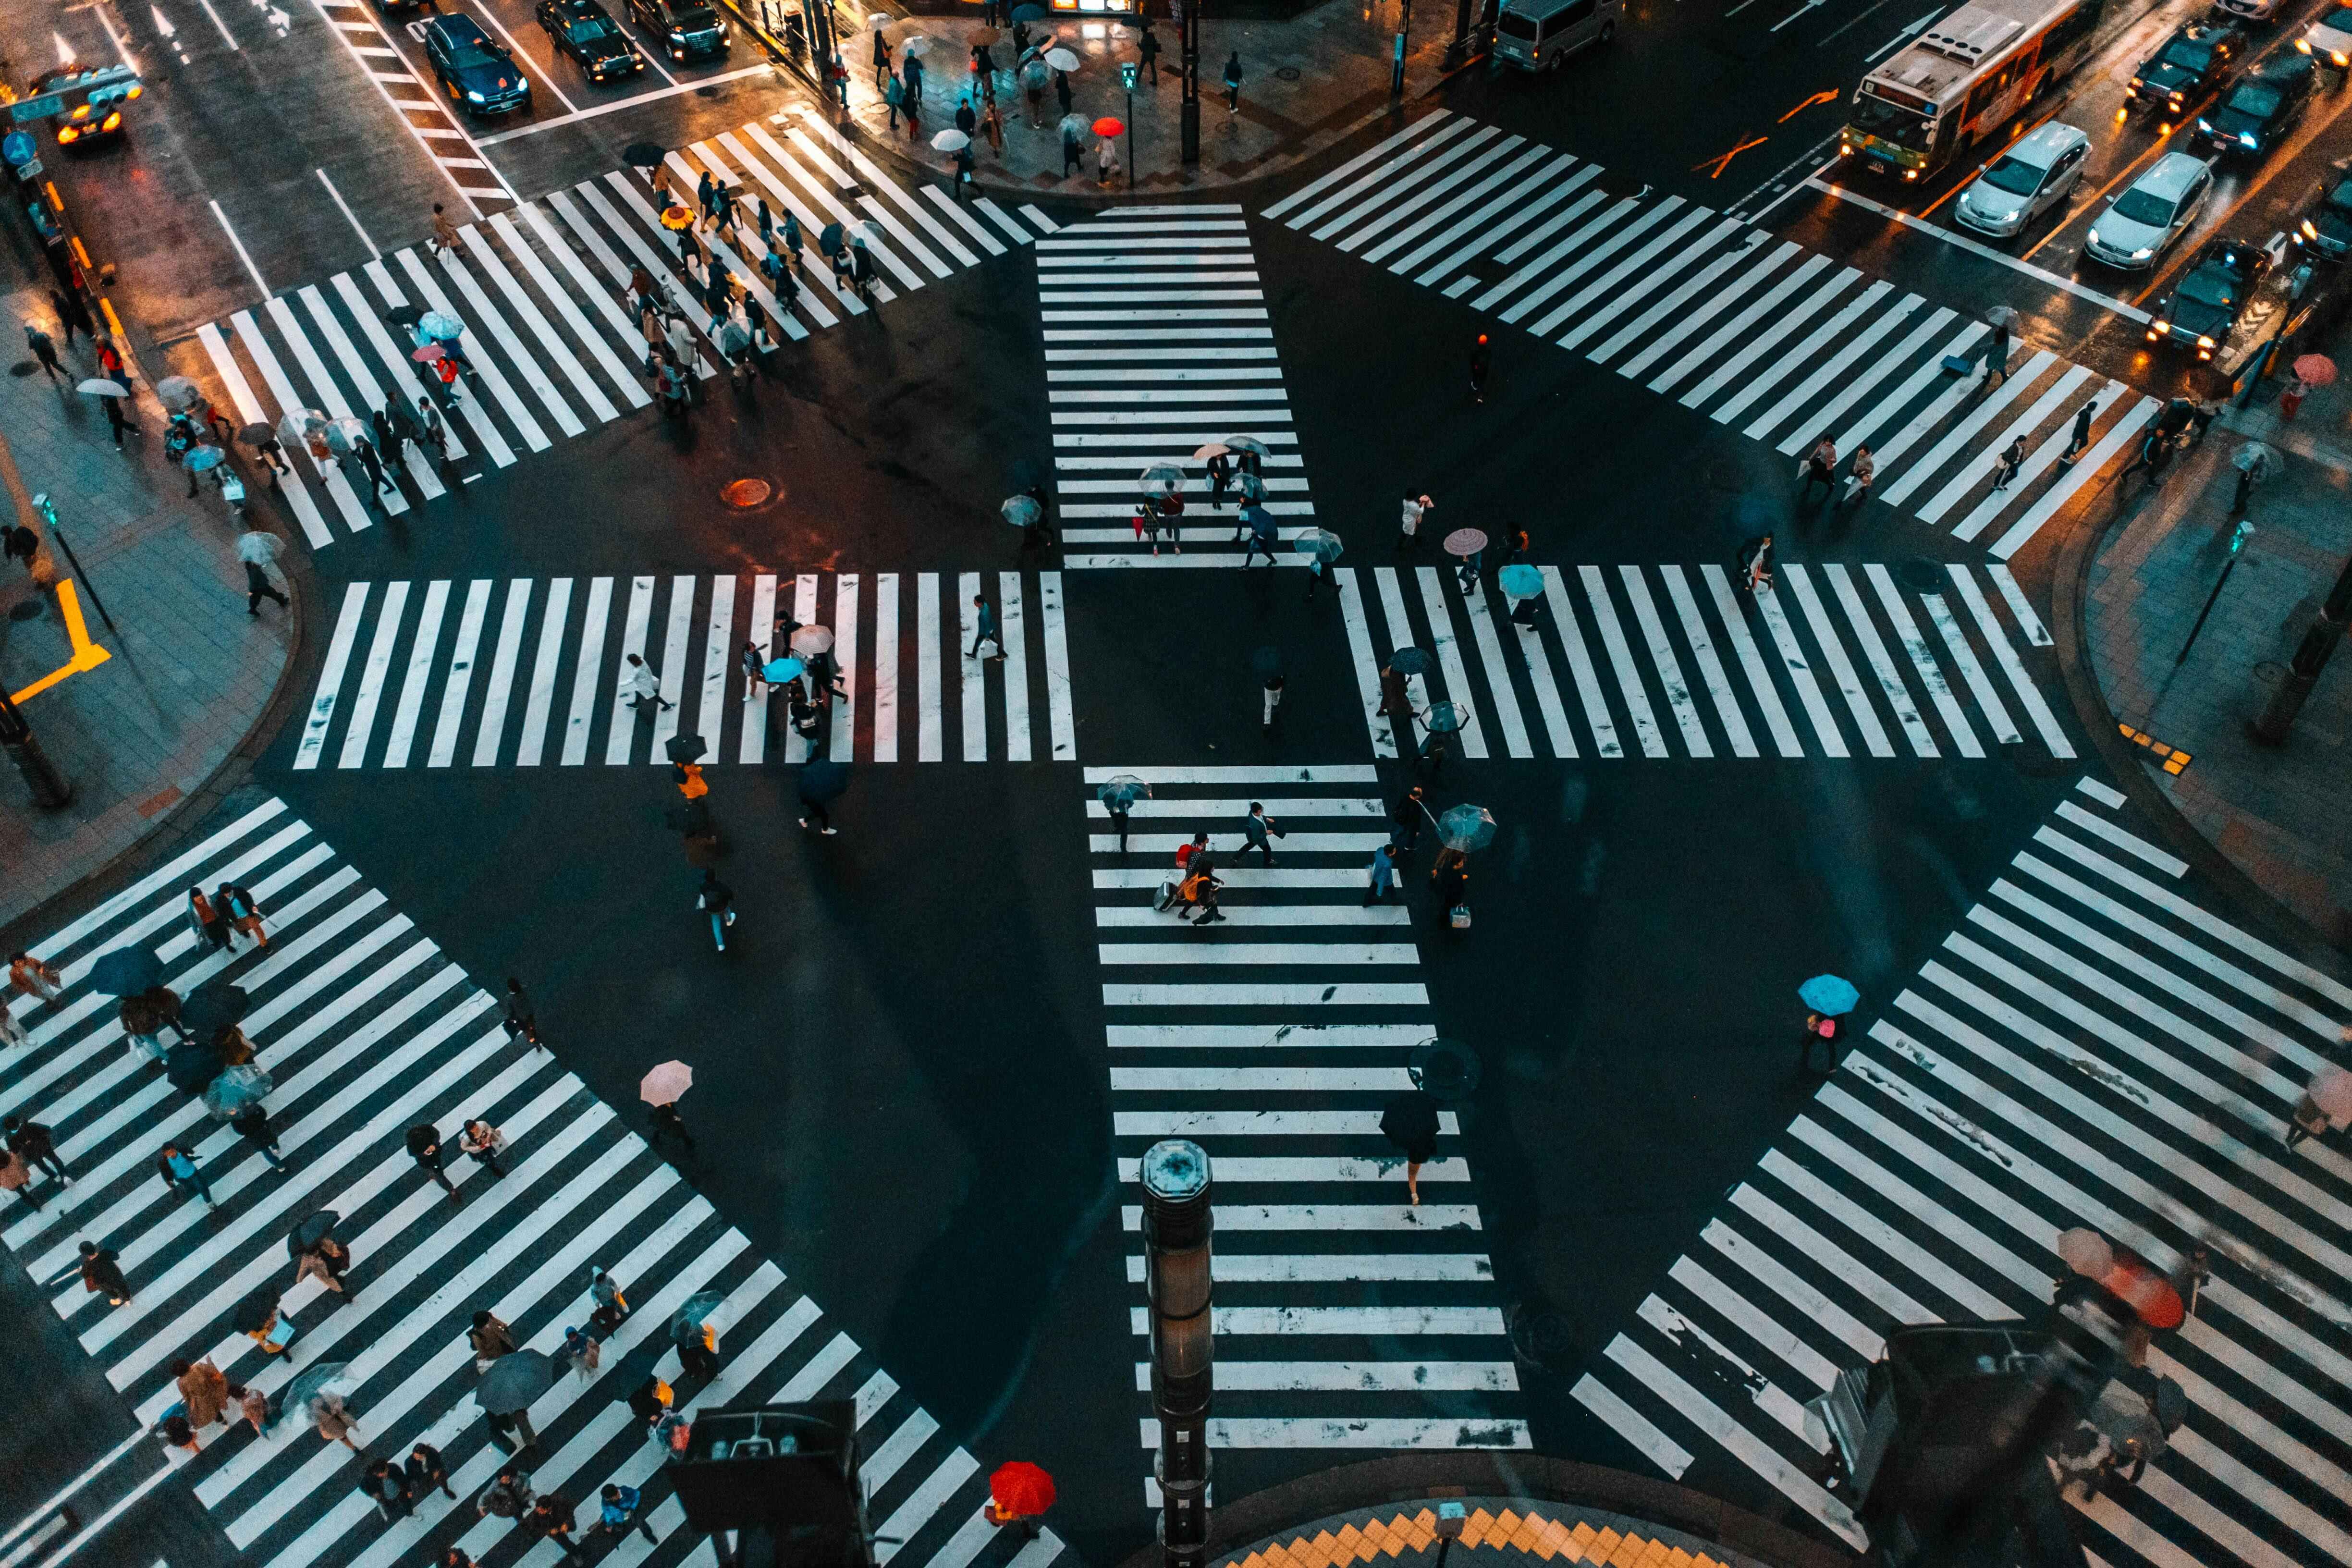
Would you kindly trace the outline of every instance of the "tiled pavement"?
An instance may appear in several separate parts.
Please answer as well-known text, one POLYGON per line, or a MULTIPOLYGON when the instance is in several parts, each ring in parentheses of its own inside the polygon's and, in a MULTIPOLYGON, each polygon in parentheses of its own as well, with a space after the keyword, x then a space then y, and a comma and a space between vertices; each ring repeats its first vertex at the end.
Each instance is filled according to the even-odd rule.
MULTIPOLYGON (((34 809, 14 768, 0 773, 0 930, 157 831, 176 805, 195 795, 266 710, 294 642, 289 619, 269 605, 258 621, 245 615, 242 570, 232 555, 235 531, 215 495, 185 501, 183 477, 162 461, 160 419, 151 405, 135 416, 145 431, 128 437, 128 456, 116 455, 95 401, 35 373, 0 376, 0 420, 28 491, 51 495, 68 542, 121 636, 109 631, 86 594, 81 599, 89 636, 115 656, 28 699, 23 708, 47 753, 77 786, 73 804, 55 813, 34 809)), ((64 662, 69 647, 56 596, 40 591, 13 562, 0 582, 0 678, 20 691, 64 662), (37 601, 40 616, 19 622, 10 613, 37 601)), ((0 320, 54 321, 39 293, 23 289, 0 300, 0 320)), ((89 373, 89 341, 60 352, 74 380, 89 373)))

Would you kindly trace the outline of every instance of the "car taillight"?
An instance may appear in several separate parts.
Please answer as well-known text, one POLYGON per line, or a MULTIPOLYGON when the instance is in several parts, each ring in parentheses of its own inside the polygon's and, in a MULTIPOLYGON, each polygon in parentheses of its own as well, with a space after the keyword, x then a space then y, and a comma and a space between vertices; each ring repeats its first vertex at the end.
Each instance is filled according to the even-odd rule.
POLYGON ((110 132, 118 128, 121 121, 121 113, 118 110, 110 113, 99 127, 101 132, 110 132))

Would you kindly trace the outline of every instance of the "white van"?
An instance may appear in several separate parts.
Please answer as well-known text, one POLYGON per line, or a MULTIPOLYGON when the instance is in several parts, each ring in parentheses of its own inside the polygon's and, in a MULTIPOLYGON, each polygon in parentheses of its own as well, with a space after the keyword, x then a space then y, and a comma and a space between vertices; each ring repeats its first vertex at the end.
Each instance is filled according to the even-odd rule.
POLYGON ((1623 9, 1623 0, 1505 0, 1497 21, 1494 47, 1496 58, 1530 71, 1556 69, 1569 55, 1590 44, 1606 42, 1612 37, 1623 9))

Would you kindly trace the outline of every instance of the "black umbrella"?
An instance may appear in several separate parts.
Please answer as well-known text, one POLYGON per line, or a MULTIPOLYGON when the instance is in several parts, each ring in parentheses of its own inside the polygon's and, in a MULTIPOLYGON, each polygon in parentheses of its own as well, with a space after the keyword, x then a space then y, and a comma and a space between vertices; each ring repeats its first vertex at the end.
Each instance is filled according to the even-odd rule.
POLYGON ((208 1043, 193 1040, 180 1043, 172 1048, 165 1059, 165 1074, 168 1081, 175 1088, 191 1094, 201 1093, 221 1071, 222 1062, 217 1049, 208 1043))
POLYGON ((295 1258, 314 1247, 331 1234, 340 1216, 334 1210, 320 1210, 306 1217, 289 1235, 287 1244, 289 1257, 295 1258))
POLYGON ((1475 1090, 1482 1073, 1480 1060, 1471 1048, 1459 1041, 1433 1037, 1415 1047, 1408 1058, 1408 1071, 1414 1085, 1444 1102, 1459 1103, 1475 1090))
POLYGON ((640 142, 628 144, 623 151, 622 157, 625 165, 648 169, 660 166, 666 160, 666 151, 653 143, 640 142))
POLYGON ((624 1403, 657 1376, 657 1368, 668 1347, 663 1341, 652 1341, 641 1344, 620 1361, 615 1373, 607 1379, 608 1384, 613 1390, 614 1402, 624 1403))
POLYGON ((279 1307, 280 1292, 277 1287, 266 1285, 256 1289, 241 1300, 232 1312, 231 1326, 236 1331, 251 1333, 261 1331, 279 1307))
POLYGON ((674 735, 666 743, 666 753, 673 763, 692 762, 706 754, 709 750, 706 741, 698 734, 688 732, 674 735))
POLYGON ((414 304, 404 304, 393 308, 383 312, 383 318, 394 324, 413 328, 419 324, 425 313, 424 308, 414 304))
POLYGON ((1415 647, 1406 647, 1394 650, 1388 661, 1388 667, 1403 675, 1425 674, 1434 668, 1433 656, 1427 650, 1415 647))
POLYGON ((217 978, 202 984, 184 1000, 180 1016, 181 1026, 197 1039, 208 1041, 241 1021, 250 1008, 251 996, 244 988, 217 978))
POLYGON ((100 992, 119 996, 132 996, 144 992, 160 984, 165 972, 163 963, 150 948, 124 948, 104 952, 95 960, 90 973, 91 985, 100 992))
POLYGON ((842 226, 837 222, 824 226, 819 235, 818 241, 821 251, 830 257, 841 252, 844 247, 844 237, 842 226))
POLYGON ((437 1129, 430 1124, 417 1124, 407 1130, 404 1139, 406 1148, 413 1155, 421 1154, 440 1142, 437 1129))
POLYGON ((497 1358, 476 1384, 476 1402, 484 1411, 504 1415, 522 1411, 556 1382, 559 1370, 554 1361, 542 1352, 521 1350, 497 1358))
POLYGON ((1425 1091, 1415 1090, 1394 1096, 1384 1108, 1380 1124, 1382 1133, 1412 1163, 1426 1163, 1436 1158, 1436 1140, 1441 1130, 1436 1100, 1425 1091))
POLYGON ((836 798, 844 792, 849 780, 849 769, 845 763, 827 758, 806 763, 799 769, 798 792, 802 799, 821 803, 836 798))
POLYGON ((1034 4, 1025 4, 1015 8, 1012 13, 1011 19, 1016 22, 1034 22, 1048 19, 1050 13, 1046 6, 1034 4))
POLYGON ((1265 646, 1255 649, 1252 656, 1253 670, 1262 678, 1270 678, 1282 674, 1284 667, 1284 657, 1280 649, 1271 646, 1265 646))

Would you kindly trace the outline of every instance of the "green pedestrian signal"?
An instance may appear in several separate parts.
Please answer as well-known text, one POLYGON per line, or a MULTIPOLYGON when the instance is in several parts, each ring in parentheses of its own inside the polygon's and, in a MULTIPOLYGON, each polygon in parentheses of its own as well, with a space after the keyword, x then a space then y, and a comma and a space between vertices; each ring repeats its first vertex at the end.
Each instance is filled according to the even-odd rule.
POLYGON ((1131 93, 1138 84, 1139 68, 1135 62, 1123 62, 1119 68, 1120 76, 1124 89, 1131 93))

